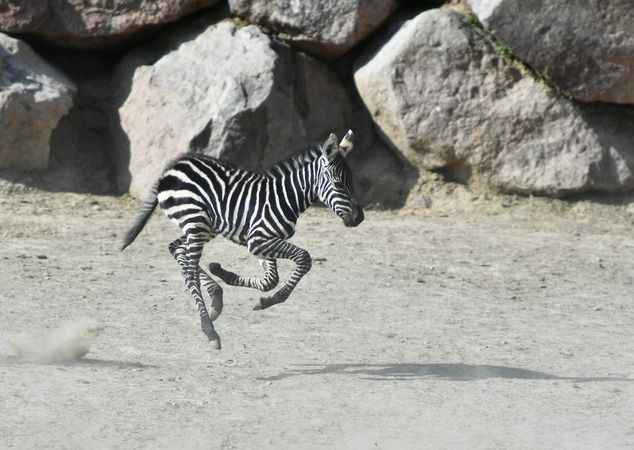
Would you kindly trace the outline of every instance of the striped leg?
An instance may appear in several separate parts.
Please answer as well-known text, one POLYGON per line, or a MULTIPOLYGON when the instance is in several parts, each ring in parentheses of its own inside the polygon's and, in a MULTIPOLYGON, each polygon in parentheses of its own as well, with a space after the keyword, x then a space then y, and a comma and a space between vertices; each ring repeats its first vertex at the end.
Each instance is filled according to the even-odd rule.
POLYGON ((307 251, 281 239, 277 238, 272 238, 265 240, 261 238, 256 238, 248 242, 249 251, 258 257, 290 259, 296 264, 296 268, 279 290, 269 297, 262 297, 259 304, 254 307, 255 310, 265 309, 273 305, 286 301, 295 287, 306 273, 311 269, 312 263, 311 257, 307 251))
MULTIPOLYGON (((214 280, 200 267, 200 280, 202 285, 206 290, 211 300, 211 304, 209 312, 209 316, 212 321, 215 321, 221 313, 223 308, 223 291, 220 285, 214 280)), ((171 254, 179 264, 184 271, 185 266, 185 255, 186 251, 185 240, 184 236, 169 244, 168 248, 171 254)))
POLYGON ((210 239, 210 234, 206 233, 187 234, 186 239, 184 262, 183 271, 186 285, 195 301, 200 316, 201 324, 201 329, 210 341, 214 342, 217 349, 221 348, 220 338, 215 330, 203 300, 200 288, 200 270, 199 263, 204 244, 210 239))
POLYGON ((259 259, 261 265, 265 272, 263 278, 253 277, 242 277, 235 273, 223 269, 219 263, 211 263, 209 266, 210 273, 217 276, 227 284, 231 286, 246 287, 256 289, 265 292, 270 290, 276 287, 279 281, 276 260, 272 258, 259 259))

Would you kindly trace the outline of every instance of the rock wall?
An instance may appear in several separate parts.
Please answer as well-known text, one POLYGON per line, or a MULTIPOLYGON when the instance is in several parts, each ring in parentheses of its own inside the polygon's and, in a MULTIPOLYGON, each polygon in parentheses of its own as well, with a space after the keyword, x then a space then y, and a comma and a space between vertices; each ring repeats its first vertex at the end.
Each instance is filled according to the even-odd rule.
POLYGON ((468 0, 426 10, 434 2, 254 0, 100 1, 51 0, 43 2, 11 1, 0 4, 0 31, 12 36, 0 35, 0 120, 5 138, 0 143, 0 177, 52 189, 144 195, 167 161, 186 151, 200 151, 258 170, 333 132, 354 128, 360 140, 350 157, 359 197, 366 203, 393 207, 403 205, 418 175, 431 170, 476 190, 559 196, 585 192, 624 192, 634 189, 634 81, 632 13, 626 0, 577 1, 523 2, 508 0, 468 0))
POLYGON ((159 175, 164 163, 189 150, 202 151, 252 169, 261 169, 302 149, 306 142, 316 141, 330 132, 345 133, 352 116, 346 93, 337 77, 327 66, 305 54, 293 51, 284 44, 273 40, 256 26, 237 27, 231 20, 224 20, 203 30, 192 39, 188 38, 152 64, 139 64, 140 55, 123 58, 115 84, 128 93, 119 109, 120 124, 129 142, 116 148, 121 188, 129 187, 134 195, 143 195, 159 175), (127 169, 130 174, 130 180, 125 173, 127 169))
POLYGON ((302 49, 318 56, 330 59, 339 57, 349 51, 379 27, 397 8, 397 0, 330 0, 314 1, 262 0, 229 0, 230 11, 248 21, 271 29, 281 37, 302 49))
POLYGON ((468 0, 474 12, 481 21, 522 60, 546 76, 561 88, 577 99, 586 102, 607 102, 627 104, 634 104, 634 9, 630 0, 551 0, 544 2, 517 0, 468 0))
POLYGON ((624 191, 634 188, 634 115, 574 103, 540 81, 524 75, 510 62, 500 57, 489 38, 463 15, 452 11, 436 9, 422 13, 406 23, 359 62, 354 77, 361 96, 385 138, 413 164, 432 170, 449 169, 462 182, 477 181, 507 192, 529 193, 559 196, 575 192, 596 191, 624 191))
POLYGON ((25 43, 0 33, 0 127, 2 134, 0 141, 0 168, 31 169, 42 169, 47 167, 50 150, 49 139, 61 119, 71 108, 76 87, 68 78, 41 58, 25 43))
POLYGON ((124 44, 155 30, 166 24, 213 5, 220 0, 93 0, 89 1, 77 0, 5 0, 0 5, 0 31, 36 37, 41 41, 76 48, 102 49, 124 44))

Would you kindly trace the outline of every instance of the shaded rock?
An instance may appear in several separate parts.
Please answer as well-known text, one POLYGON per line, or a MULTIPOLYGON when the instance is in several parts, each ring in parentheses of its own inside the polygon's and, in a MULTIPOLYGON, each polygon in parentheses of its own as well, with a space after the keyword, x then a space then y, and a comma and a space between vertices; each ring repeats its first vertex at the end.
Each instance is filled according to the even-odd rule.
MULTIPOLYGON (((411 188, 417 183, 418 171, 384 143, 374 130, 371 118, 359 100, 355 99, 353 103, 353 117, 351 127, 355 132, 355 147, 346 158, 353 174, 355 198, 364 206, 369 206, 387 208, 397 208, 404 205, 411 188)), ((354 90, 353 85, 349 89, 354 90)))
POLYGON ((112 159, 112 141, 109 124, 111 95, 110 90, 110 77, 106 75, 95 75, 77 80, 78 91, 73 108, 61 121, 51 137, 51 146, 50 163, 47 172, 40 177, 42 187, 58 191, 82 192, 97 194, 108 194, 116 192, 114 180, 114 165, 112 159))
POLYGON ((51 43, 79 48, 104 48, 119 44, 141 33, 155 29, 163 24, 172 22, 196 11, 216 4, 219 0, 98 0, 89 2, 74 0, 8 0, 0 4, 0 31, 35 36, 51 43))
POLYGON ((335 0, 313 1, 263 0, 228 0, 231 12, 253 23, 259 24, 276 32, 284 39, 301 49, 324 58, 335 58, 344 54, 379 27, 398 6, 397 0, 335 0))
POLYGON ((0 192, 28 188, 34 188, 42 190, 106 194, 115 192, 113 163, 112 158, 112 142, 109 122, 112 112, 111 73, 118 56, 108 53, 81 51, 59 47, 44 47, 34 46, 35 51, 41 54, 46 54, 48 62, 63 72, 75 85, 77 90, 73 98, 73 104, 68 112, 60 121, 50 137, 50 153, 46 170, 36 172, 0 171, 0 176, 6 183, 0 187, 0 192))
POLYGON ((309 142, 320 140, 331 131, 343 133, 349 125, 351 113, 348 96, 335 74, 320 62, 271 39, 255 26, 238 28, 229 20, 206 27, 202 32, 182 34, 180 43, 172 42, 166 54, 157 58, 160 53, 156 48, 134 52, 125 58, 118 68, 115 84, 121 88, 118 116, 112 125, 118 129, 116 147, 119 189, 138 195, 146 195, 168 161, 187 151, 200 151, 254 169, 265 167, 303 148, 309 142))
POLYGON ((0 141, 0 169, 39 170, 47 168, 49 159, 51 134, 61 119, 71 108, 76 87, 67 77, 44 61, 27 44, 0 33, 0 127, 2 134, 0 141))
POLYGON ((561 97, 542 83, 524 75, 515 67, 498 56, 486 36, 458 13, 442 10, 433 10, 421 14, 407 22, 379 48, 359 61, 354 76, 358 91, 388 143, 403 154, 413 165, 442 172, 450 179, 487 185, 508 192, 560 195, 588 191, 621 191, 634 188, 634 135, 631 131, 634 121, 631 111, 624 108, 583 107, 561 97))
POLYGON ((634 9, 630 0, 556 0, 545 2, 536 2, 521 0, 467 0, 479 20, 510 48, 515 55, 581 101, 592 102, 597 101, 634 104, 634 9))
POLYGON ((395 208, 403 206, 411 188, 415 184, 417 177, 417 171, 396 155, 379 140, 371 134, 366 145, 358 145, 347 158, 353 174, 355 197, 362 205, 377 206, 385 208, 395 208))

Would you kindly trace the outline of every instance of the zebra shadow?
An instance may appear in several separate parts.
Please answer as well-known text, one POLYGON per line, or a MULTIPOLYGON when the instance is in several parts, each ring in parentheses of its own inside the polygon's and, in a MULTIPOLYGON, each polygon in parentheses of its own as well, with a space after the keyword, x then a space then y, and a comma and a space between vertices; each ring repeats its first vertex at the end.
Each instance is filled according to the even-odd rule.
POLYGON ((114 369, 150 369, 159 368, 156 365, 146 364, 134 361, 110 360, 106 359, 86 358, 81 358, 76 360, 64 361, 54 361, 25 359, 18 356, 9 355, 0 358, 0 366, 44 365, 64 367, 68 368, 75 367, 109 368, 114 369))
POLYGON ((304 365, 276 375, 257 378, 263 381, 278 381, 289 377, 334 374, 359 377, 368 380, 402 380, 433 379, 453 381, 474 381, 488 379, 542 380, 559 380, 579 383, 584 382, 619 382, 634 381, 634 379, 621 376, 593 377, 565 377, 527 369, 504 366, 439 363, 420 364, 416 363, 404 363, 388 364, 327 364, 323 365, 313 364, 304 365))
POLYGON ((92 367, 110 368, 121 369, 151 369, 158 368, 159 366, 132 361, 110 360, 105 359, 84 358, 67 363, 65 365, 92 367))

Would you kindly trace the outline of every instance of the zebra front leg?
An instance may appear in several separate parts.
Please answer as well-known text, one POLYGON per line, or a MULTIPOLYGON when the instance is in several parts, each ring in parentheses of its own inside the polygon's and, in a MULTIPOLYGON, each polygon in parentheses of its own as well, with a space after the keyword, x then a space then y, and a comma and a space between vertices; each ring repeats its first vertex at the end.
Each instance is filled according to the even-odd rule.
POLYGON ((199 261, 201 256, 204 243, 209 239, 208 236, 194 235, 188 235, 187 239, 183 274, 184 272, 185 283, 195 301, 200 317, 202 331, 218 350, 221 348, 220 338, 215 329, 204 302, 202 296, 200 288, 200 272, 199 261))
POLYGON ((250 252, 259 257, 290 259, 297 265, 281 288, 269 297, 264 297, 260 298, 260 304, 255 306, 253 310, 258 310, 265 309, 276 304, 286 301, 303 276, 311 269, 312 263, 311 257, 307 251, 281 239, 275 238, 264 240, 260 238, 249 241, 248 246, 250 252))
MULTIPOLYGON (((206 289, 211 300, 209 315, 210 319, 213 321, 217 320, 223 309, 223 291, 220 285, 213 280, 203 269, 199 267, 200 273, 200 280, 202 285, 206 289)), ((169 244, 168 248, 171 254, 179 264, 184 271, 185 266, 185 259, 186 247, 184 242, 186 238, 183 236, 169 244)))
POLYGON ((227 284, 231 286, 246 287, 260 290, 266 292, 276 287, 279 281, 276 260, 273 258, 267 258, 265 259, 260 259, 260 263, 265 272, 263 278, 253 277, 242 277, 235 273, 223 269, 220 264, 216 263, 209 264, 209 272, 217 276, 227 284))
POLYGON ((200 272, 200 277, 201 283, 205 288, 210 296, 211 302, 209 313, 209 317, 212 322, 216 320, 222 312, 223 306, 223 292, 221 286, 217 283, 201 268, 199 268, 200 272))

